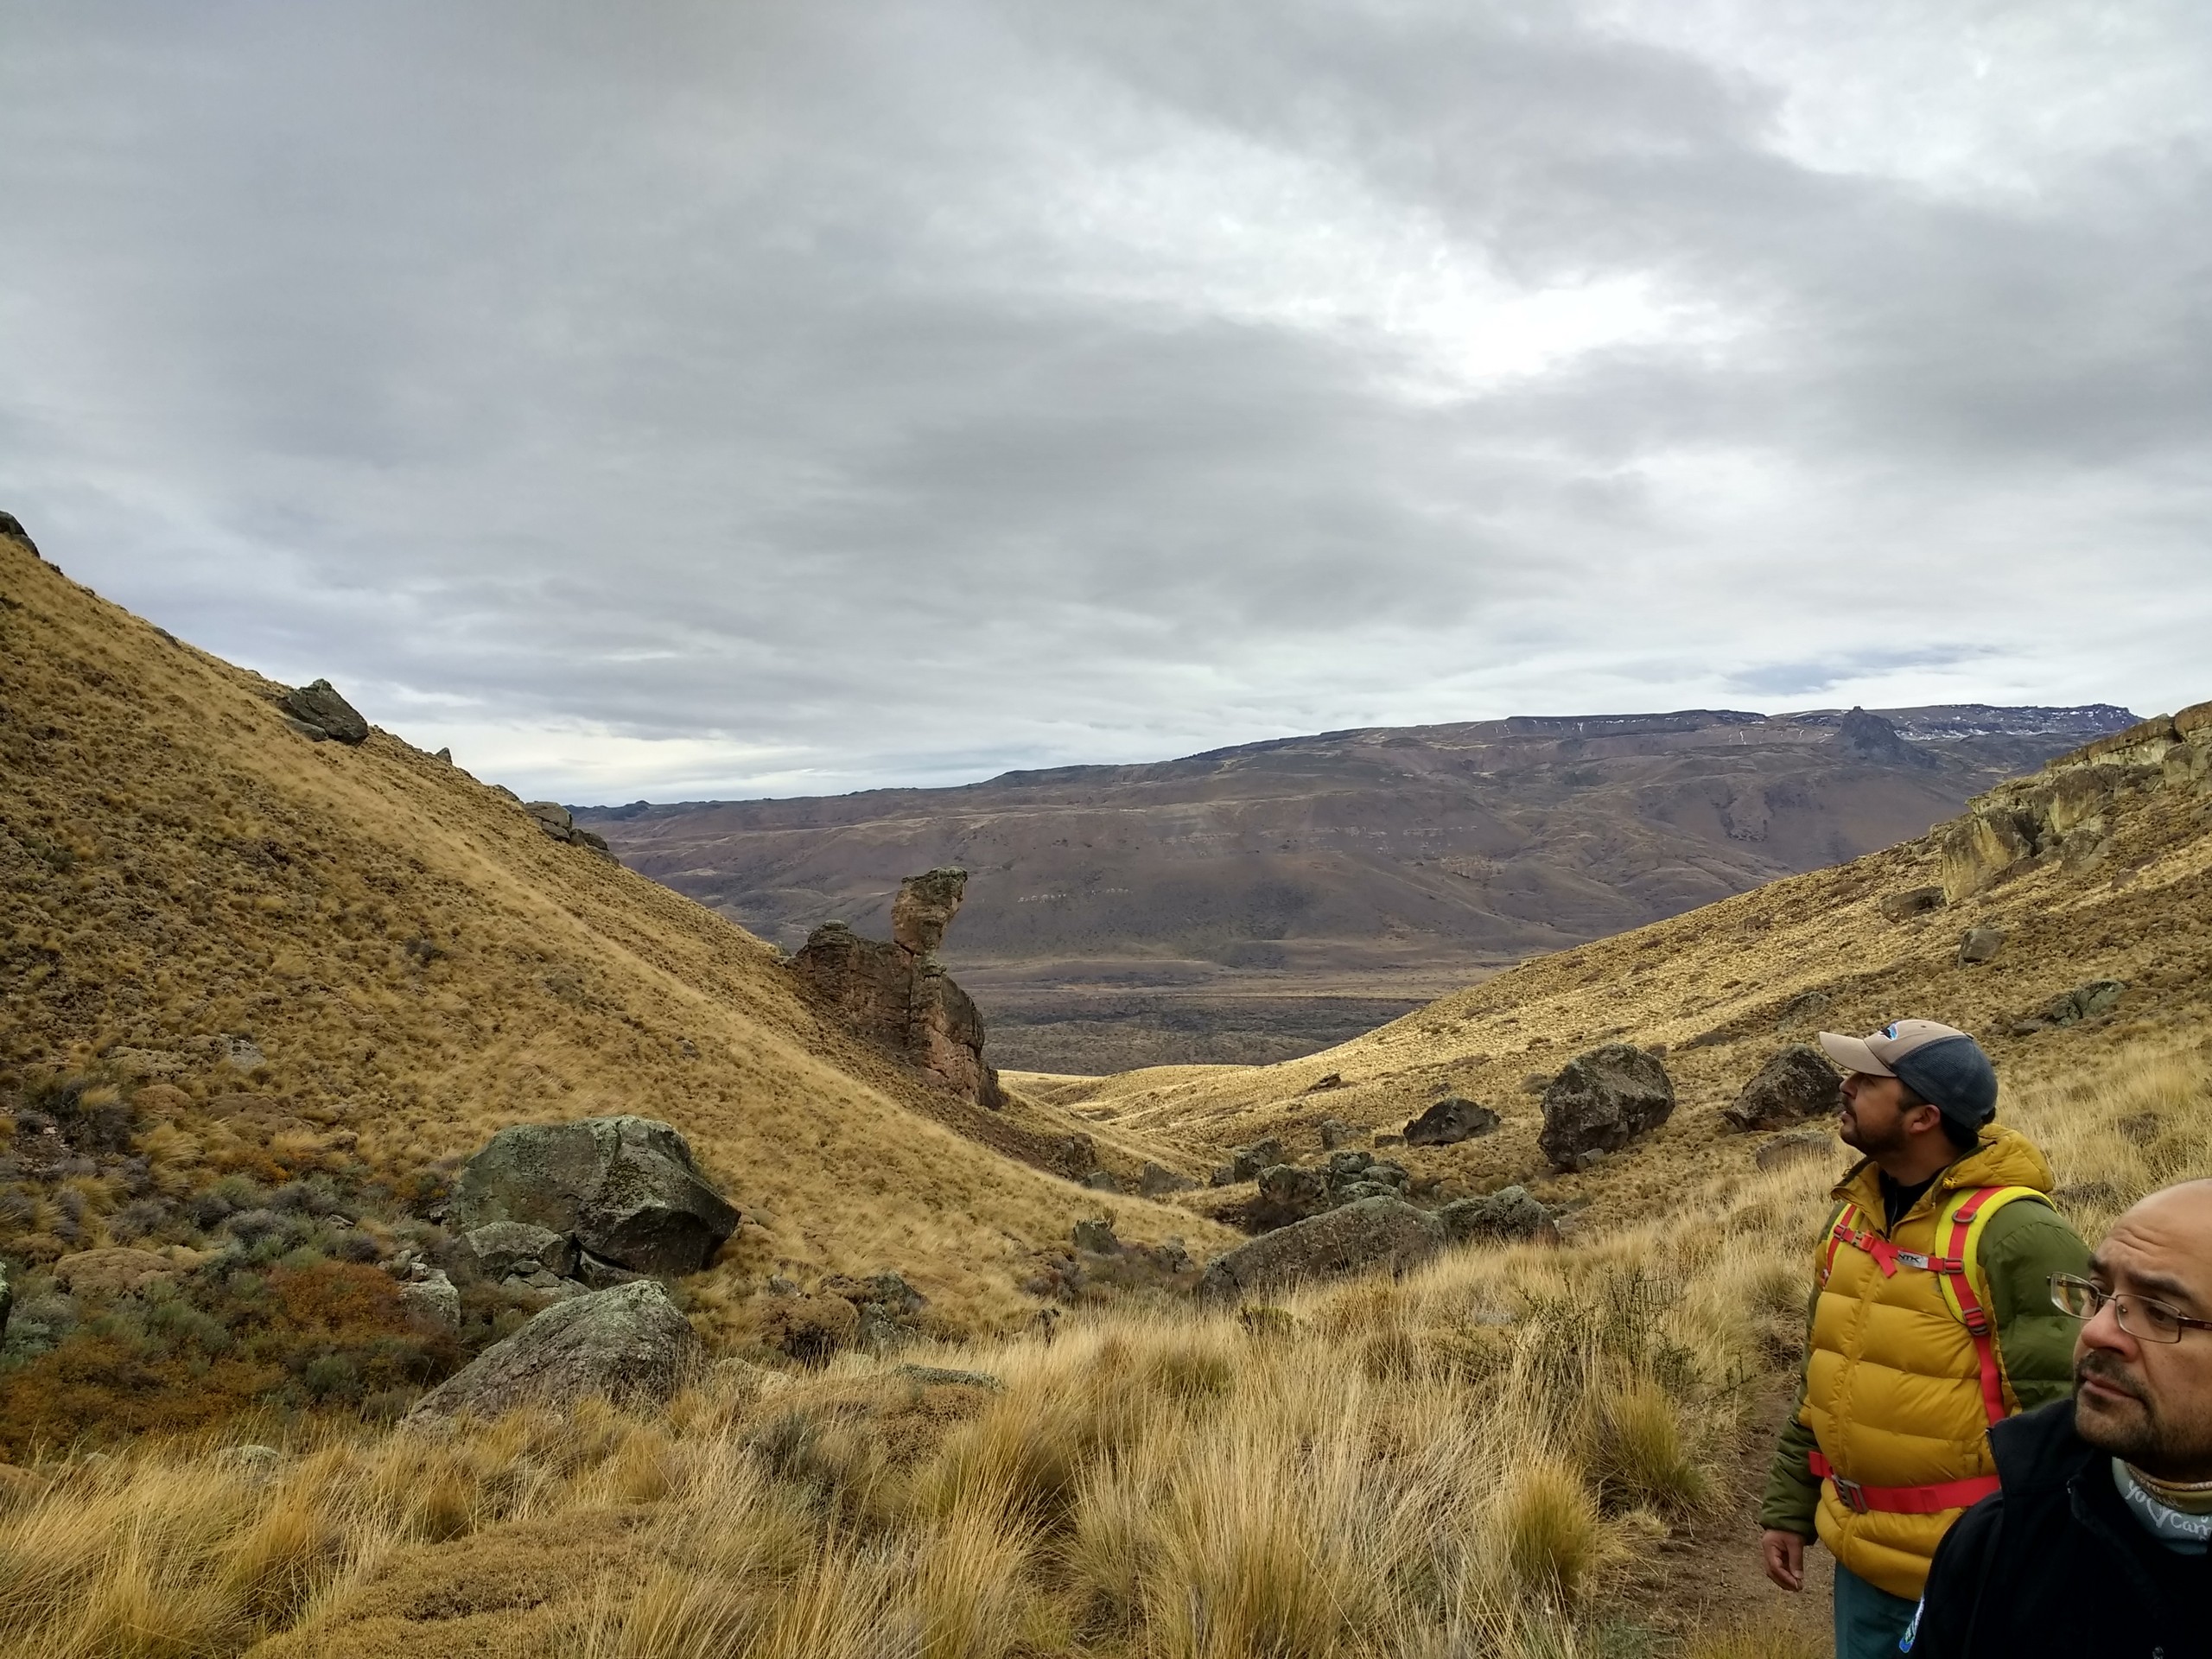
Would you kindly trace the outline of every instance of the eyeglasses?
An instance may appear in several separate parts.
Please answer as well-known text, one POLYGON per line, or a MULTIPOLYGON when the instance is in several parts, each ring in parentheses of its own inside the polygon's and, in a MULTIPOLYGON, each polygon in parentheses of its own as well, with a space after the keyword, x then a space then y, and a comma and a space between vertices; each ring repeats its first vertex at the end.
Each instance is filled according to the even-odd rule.
POLYGON ((2051 1304, 2060 1312, 2083 1322, 2094 1318, 2108 1302, 2114 1307, 2120 1329, 2140 1339, 2161 1344, 2179 1342, 2185 1327, 2212 1330, 2212 1321, 2188 1317, 2164 1301, 2108 1292, 2076 1275, 2062 1273, 2052 1275, 2050 1283, 2051 1304))

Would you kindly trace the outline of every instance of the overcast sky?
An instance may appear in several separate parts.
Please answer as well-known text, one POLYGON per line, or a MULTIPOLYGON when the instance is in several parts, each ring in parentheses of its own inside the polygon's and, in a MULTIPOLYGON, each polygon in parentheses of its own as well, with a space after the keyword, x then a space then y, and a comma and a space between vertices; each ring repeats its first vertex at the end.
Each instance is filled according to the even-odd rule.
POLYGON ((2212 22, 2203 1, 1948 5, 1921 0, 1323 4, 1298 0, 793 0, 788 4, 0 2, 0 498, 69 573, 202 645, 286 681, 328 676, 376 722, 520 791, 582 801, 803 793, 982 777, 1013 766, 1144 759, 1304 731, 1520 713, 2113 700, 2149 713, 2212 696, 2212 22))

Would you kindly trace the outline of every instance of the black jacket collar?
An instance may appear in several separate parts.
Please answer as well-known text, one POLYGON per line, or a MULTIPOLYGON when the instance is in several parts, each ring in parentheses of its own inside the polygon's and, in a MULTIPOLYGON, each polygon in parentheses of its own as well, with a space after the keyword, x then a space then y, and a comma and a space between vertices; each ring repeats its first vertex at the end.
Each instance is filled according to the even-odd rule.
POLYGON ((2070 1397, 2007 1419, 1990 1427, 1989 1438, 2000 1482, 2009 1497, 2065 1487, 2106 1455, 2081 1439, 2075 1427, 2075 1401, 2070 1397))

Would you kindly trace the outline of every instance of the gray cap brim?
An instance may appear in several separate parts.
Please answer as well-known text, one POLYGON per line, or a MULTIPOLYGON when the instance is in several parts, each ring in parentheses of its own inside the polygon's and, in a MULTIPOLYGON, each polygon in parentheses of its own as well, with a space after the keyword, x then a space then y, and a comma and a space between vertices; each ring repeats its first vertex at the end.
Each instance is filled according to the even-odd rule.
POLYGON ((1836 1033, 1822 1032, 1818 1034, 1818 1041, 1827 1055, 1848 1071, 1882 1077, 1895 1076, 1891 1068, 1878 1059, 1865 1039, 1836 1033))

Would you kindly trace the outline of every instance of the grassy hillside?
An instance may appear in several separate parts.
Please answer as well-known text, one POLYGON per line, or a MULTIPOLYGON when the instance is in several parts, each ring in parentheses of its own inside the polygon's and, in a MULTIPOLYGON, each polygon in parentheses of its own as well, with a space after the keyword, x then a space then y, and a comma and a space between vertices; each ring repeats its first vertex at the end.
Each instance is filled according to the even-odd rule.
POLYGON ((1023 1085, 1114 1128, 1175 1143, 1198 1159, 1272 1133, 1310 1154, 1319 1120, 1334 1116, 1363 1129, 1392 1131, 1447 1090, 1474 1096, 1503 1116, 1497 1133, 1452 1148, 1404 1153, 1418 1172, 1480 1190, 1524 1180, 1552 1204, 1588 1204, 1591 1224, 1669 1205, 1688 1171, 1742 1166, 1750 1149, 1717 1116, 1778 1046, 1823 1027, 1859 1032, 1911 1015, 1936 1018, 1980 1035, 2010 1087, 2084 1072, 2163 1035, 2212 1032, 2212 796, 2204 769, 2212 753, 2212 705, 2177 716, 2195 741, 2174 746, 2149 721, 2133 747, 2119 736, 2053 761, 2043 772, 1984 796, 1972 813, 1921 838, 1833 868, 1789 879, 1632 932, 1536 959, 1338 1047, 1277 1066, 1159 1068, 1101 1079, 1022 1077, 1023 1085), (1672 1120, 1631 1154, 1579 1176, 1548 1172, 1535 1146, 1541 1105, 1532 1088, 1582 1048, 1615 1039, 1663 1046, 1681 1102, 1672 1120), (2047 850, 1996 872, 1972 864, 1976 840, 2023 816, 2038 821, 2047 850), (2124 984, 2114 1007, 2072 1025, 2029 1027, 2055 997, 2098 980, 2124 984), (1944 903, 1898 922, 1884 916, 1885 898, 1949 885, 1944 903), (1993 960, 1962 963, 1960 942, 1976 925, 2005 934, 1993 960))
MULTIPOLYGON (((177 641, 69 581, 20 540, 0 535, 0 1256, 14 1262, 19 1311, 10 1354, 21 1360, 33 1325, 92 1316, 53 1302, 41 1274, 58 1255, 123 1243, 165 1252, 188 1272, 208 1244, 209 1205, 290 1217, 255 1266, 322 1277, 291 1284, 296 1297, 370 1300, 339 1319, 390 1325, 372 1262, 433 1217, 454 1166, 503 1124, 632 1111, 675 1122, 748 1219, 719 1266, 688 1286, 696 1319, 734 1340, 766 1275, 903 1270, 948 1332, 992 1328, 1031 1318, 1036 1304, 1016 1288, 1078 1217, 1111 1211, 1129 1238, 1217 1238, 1210 1223, 1136 1199, 1103 1199, 1048 1172, 1076 1121, 1022 1101, 992 1115, 944 1096, 817 1018, 770 949, 685 898, 538 830, 512 798, 379 731, 358 747, 311 741, 289 726, 272 701, 285 690, 177 641), (346 1242, 323 1224, 333 1210, 362 1224, 346 1242)), ((45 1364, 54 1411, 23 1419, 24 1372, 0 1385, 0 1433, 57 1433, 67 1399, 118 1409, 111 1349, 65 1379, 45 1364)), ((266 1352, 232 1382, 252 1396, 283 1389, 266 1352)), ((374 1388, 403 1389, 451 1358, 417 1353, 374 1388)), ((1096 1160, 1132 1173, 1147 1153, 1098 1135, 1096 1160)), ((154 1343, 148 1363, 191 1357, 175 1343, 154 1343)))
MULTIPOLYGON (((1758 1580, 1746 1511, 1798 1351, 1812 1237, 1841 1153, 1762 1171, 1713 1113, 1788 1033, 1929 1012, 1986 1033, 2007 1081, 2001 1112, 2050 1152, 2062 1205, 2090 1236, 2142 1191, 2212 1166, 2207 712, 2091 747, 1920 842, 1525 966, 1325 1056, 1286 1065, 1042 1080, 1004 1136, 1045 1136, 1084 1122, 1117 1157, 1166 1148, 1188 1168, 1263 1130, 1309 1139, 1323 1114, 1390 1128, 1447 1084, 1506 1110, 1497 1135, 1406 1157, 1432 1192, 1527 1175, 1573 1214, 1564 1244, 1457 1249, 1403 1280, 1357 1280, 1231 1307, 1153 1300, 1078 1307, 1054 1328, 954 1335, 814 1368, 739 1358, 750 1278, 772 1263, 899 1265, 977 1325, 1023 1311, 1007 1276, 1074 1215, 1110 1207, 1130 1235, 1205 1229, 1191 1212, 1080 1193, 955 1131, 913 1084, 818 1026, 761 947, 673 895, 538 836, 502 798, 380 736, 358 752, 307 747, 271 720, 262 685, 104 607, 22 556, 4 571, 10 1075, 16 1112, 135 1140, 151 1193, 222 1178, 378 1186, 404 1213, 434 1206, 441 1160, 512 1118, 620 1105, 656 1109, 688 1130, 736 1197, 771 1218, 687 1294, 721 1355, 664 1411, 512 1414, 461 1436, 391 1430, 368 1412, 288 1414, 0 1470, 0 1653, 73 1659, 214 1655, 668 1659, 1102 1655, 1147 1659, 1601 1655, 1777 1659, 1825 1652, 1821 1597, 1784 1598, 1758 1580), (1602 1037, 1668 1045, 1684 1105, 1658 1134, 1576 1176, 1536 1171, 1527 1077, 1602 1037), (2064 1026, 2043 1020, 2053 997, 2099 977, 2126 982, 2113 1006, 2064 1026), (199 1057, 165 1084, 86 1081, 160 1053, 199 1057), (1947 906, 1893 923, 1883 897, 1942 885, 1947 906), (1993 962, 1956 960, 1969 922, 2006 931, 1993 962), (203 1044, 245 1037, 265 1058, 245 1075, 203 1044)), ((133 1172, 91 1158, 92 1170, 11 1192, 38 1205, 0 1245, 72 1224, 77 1246, 123 1225, 133 1172)), ((315 1267, 267 1263, 266 1305, 289 1318, 315 1267)))

